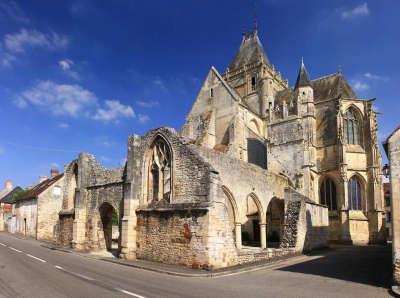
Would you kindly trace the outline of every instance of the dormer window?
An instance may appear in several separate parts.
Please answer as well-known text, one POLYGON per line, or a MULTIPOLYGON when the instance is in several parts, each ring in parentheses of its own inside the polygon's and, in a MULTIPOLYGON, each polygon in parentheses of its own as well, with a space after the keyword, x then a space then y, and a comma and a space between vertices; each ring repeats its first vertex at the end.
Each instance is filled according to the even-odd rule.
POLYGON ((256 87, 256 79, 254 75, 251 79, 251 90, 254 91, 255 91, 256 87))

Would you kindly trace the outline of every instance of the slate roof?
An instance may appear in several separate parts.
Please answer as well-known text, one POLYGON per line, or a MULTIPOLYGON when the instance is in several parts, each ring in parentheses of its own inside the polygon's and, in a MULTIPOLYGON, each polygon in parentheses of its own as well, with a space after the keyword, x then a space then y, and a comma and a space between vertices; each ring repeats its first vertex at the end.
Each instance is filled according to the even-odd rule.
POLYGON ((293 89, 289 88, 288 89, 284 89, 280 91, 277 92, 275 98, 275 106, 279 106, 285 101, 287 105, 288 104, 293 100, 295 99, 295 93, 293 89))
POLYGON ((303 60, 302 60, 300 68, 298 74, 295 86, 295 88, 310 86, 310 82, 308 74, 305 66, 303 60))
POLYGON ((345 98, 357 99, 357 96, 341 73, 337 73, 330 75, 310 81, 311 85, 314 91, 314 99, 316 102, 321 101, 327 99, 338 97, 340 95, 345 98))
POLYGON ((1 198, 0 199, 0 203, 12 204, 13 202, 13 197, 16 192, 17 194, 17 192, 22 190, 22 188, 18 186, 16 187, 6 195, 1 198))
POLYGON ((270 65, 269 60, 264 50, 257 33, 257 29, 251 32, 244 35, 239 49, 237 53, 229 66, 229 70, 233 70, 238 69, 248 64, 256 62, 261 58, 263 59, 265 63, 270 65))
POLYGON ((23 195, 18 201, 25 200, 34 199, 40 194, 47 189, 57 181, 62 178, 64 174, 63 173, 58 175, 57 175, 46 180, 33 187, 30 189, 25 193, 23 195))

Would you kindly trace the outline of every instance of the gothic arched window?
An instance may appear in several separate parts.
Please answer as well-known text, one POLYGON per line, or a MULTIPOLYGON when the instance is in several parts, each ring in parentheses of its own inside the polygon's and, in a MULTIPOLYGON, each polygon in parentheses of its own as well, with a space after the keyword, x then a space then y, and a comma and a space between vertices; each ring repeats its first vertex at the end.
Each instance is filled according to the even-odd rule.
POLYGON ((344 128, 343 132, 345 141, 347 144, 351 144, 360 145, 361 143, 361 131, 360 122, 356 115, 355 111, 352 109, 348 109, 345 114, 343 119, 344 123, 343 124, 344 128))
POLYGON ((349 180, 348 185, 348 199, 349 209, 352 210, 361 210, 363 209, 362 202, 362 196, 363 198, 362 191, 362 185, 360 181, 357 177, 354 176, 349 180))
POLYGON ((157 137, 150 148, 150 158, 148 164, 148 198, 149 201, 154 200, 159 200, 166 199, 169 203, 171 194, 171 152, 169 146, 162 137, 157 137))
POLYGON ((321 184, 320 189, 320 203, 325 205, 328 206, 329 211, 336 210, 337 210, 336 184, 329 178, 325 178, 321 184))

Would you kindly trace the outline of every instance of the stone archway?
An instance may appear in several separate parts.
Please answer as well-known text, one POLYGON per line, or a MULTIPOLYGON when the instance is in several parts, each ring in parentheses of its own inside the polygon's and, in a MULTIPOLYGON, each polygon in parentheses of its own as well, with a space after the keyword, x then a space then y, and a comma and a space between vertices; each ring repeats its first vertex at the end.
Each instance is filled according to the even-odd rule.
POLYGON ((99 208, 100 217, 101 221, 102 228, 104 235, 105 248, 109 251, 114 251, 112 250, 118 249, 118 244, 114 246, 113 238, 118 238, 120 237, 113 237, 119 229, 119 220, 118 213, 114 207, 110 203, 104 202, 99 208))
POLYGON ((268 247, 279 247, 282 239, 283 234, 284 220, 284 201, 280 199, 276 198, 272 198, 268 206, 266 216, 266 227, 267 239, 268 247))
POLYGON ((242 242, 244 246, 253 246, 258 247, 265 248, 265 225, 263 219, 263 213, 262 208, 260 202, 255 194, 251 194, 247 196, 246 203, 246 215, 245 220, 242 224, 242 242))

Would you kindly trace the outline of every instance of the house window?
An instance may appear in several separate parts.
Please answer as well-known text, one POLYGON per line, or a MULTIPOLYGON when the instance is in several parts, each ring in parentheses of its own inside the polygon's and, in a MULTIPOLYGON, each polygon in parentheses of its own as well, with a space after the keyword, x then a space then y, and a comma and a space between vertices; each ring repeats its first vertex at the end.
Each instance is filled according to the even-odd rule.
POLYGON ((361 136, 360 123, 356 116, 356 115, 353 109, 350 109, 345 113, 344 118, 344 132, 343 130, 345 141, 348 144, 352 144, 359 145, 362 143, 360 142, 361 136))
POLYGON ((336 189, 335 183, 329 178, 325 178, 322 183, 320 187, 320 203, 325 205, 328 207, 329 211, 336 210, 337 210, 337 206, 336 189))
POLYGON ((59 186, 54 186, 53 190, 53 194, 57 196, 61 195, 61 187, 59 186))
POLYGON ((352 210, 362 210, 362 187, 361 183, 357 177, 354 176, 349 180, 348 185, 348 199, 349 209, 352 210))
POLYGON ((251 79, 251 90, 254 91, 255 91, 256 87, 256 78, 253 76, 251 79))

